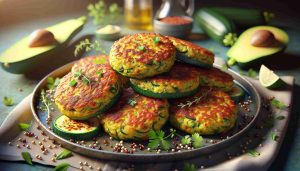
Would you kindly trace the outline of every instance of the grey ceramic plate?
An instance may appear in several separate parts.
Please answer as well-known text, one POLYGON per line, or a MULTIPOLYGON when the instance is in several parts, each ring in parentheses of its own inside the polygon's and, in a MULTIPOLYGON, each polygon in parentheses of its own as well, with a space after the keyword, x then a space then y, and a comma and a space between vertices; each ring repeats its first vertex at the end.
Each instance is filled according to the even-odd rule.
MULTIPOLYGON (((48 77, 62 77, 68 72, 69 72, 74 62, 57 69, 42 79, 33 92, 33 97, 31 103, 31 108, 35 119, 47 133, 52 135, 58 143, 62 144, 66 148, 70 149, 81 154, 102 159, 112 160, 142 162, 158 162, 180 160, 210 153, 219 149, 224 148, 233 143, 246 133, 254 124, 261 109, 261 99, 256 89, 247 80, 231 70, 226 71, 234 77, 236 83, 243 87, 247 94, 244 100, 247 100, 250 96, 253 102, 250 105, 251 112, 247 112, 239 106, 238 111, 238 119, 236 125, 232 130, 225 134, 210 136, 204 136, 204 146, 198 149, 182 150, 179 152, 162 152, 158 154, 154 151, 142 150, 138 150, 136 153, 130 154, 114 152, 110 146, 120 141, 114 140, 110 140, 108 136, 104 133, 101 133, 97 139, 100 145, 92 149, 88 144, 93 144, 93 140, 83 145, 63 139, 55 134, 49 129, 49 125, 46 124, 46 113, 37 108, 42 104, 39 100, 41 89, 45 89, 48 77), (106 139, 110 144, 109 146, 105 146, 102 142, 106 139), (97 148, 101 146, 101 151, 97 148)), ((62 114, 57 110, 55 105, 53 105, 55 109, 51 114, 54 118, 62 114)), ((124 145, 129 148, 131 142, 124 142, 124 145)), ((147 147, 147 142, 139 142, 147 147)), ((168 129, 168 125, 166 125, 164 129, 168 129)), ((220 67, 215 65, 215 67, 220 67)))

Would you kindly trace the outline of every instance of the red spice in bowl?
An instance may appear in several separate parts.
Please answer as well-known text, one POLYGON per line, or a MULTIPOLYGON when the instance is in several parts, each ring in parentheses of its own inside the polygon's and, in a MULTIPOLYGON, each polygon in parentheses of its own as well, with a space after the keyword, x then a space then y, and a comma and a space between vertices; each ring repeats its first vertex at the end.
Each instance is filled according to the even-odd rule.
POLYGON ((192 21, 184 17, 178 16, 170 16, 160 19, 160 21, 168 24, 177 25, 181 25, 188 24, 192 23, 192 21))

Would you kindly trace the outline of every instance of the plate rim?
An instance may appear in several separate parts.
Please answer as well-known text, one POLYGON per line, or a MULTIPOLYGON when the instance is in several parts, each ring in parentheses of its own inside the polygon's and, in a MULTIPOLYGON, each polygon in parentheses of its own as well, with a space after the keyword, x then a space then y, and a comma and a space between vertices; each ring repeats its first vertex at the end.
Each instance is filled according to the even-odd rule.
MULTIPOLYGON (((194 157, 198 157, 202 155, 211 153, 223 147, 226 147, 240 139, 251 127, 253 127, 261 111, 261 97, 256 89, 251 82, 250 82, 243 76, 231 69, 221 70, 231 75, 235 78, 239 78, 248 85, 252 89, 253 93, 256 97, 256 104, 257 110, 252 120, 242 129, 238 132, 227 139, 212 145, 196 149, 189 150, 180 152, 172 152, 156 154, 155 153, 147 154, 134 153, 134 154, 121 153, 110 151, 105 150, 101 150, 101 151, 80 145, 76 143, 68 141, 57 135, 43 124, 40 120, 35 108, 36 100, 37 99, 39 90, 43 87, 46 82, 47 78, 54 75, 59 75, 65 71, 70 71, 73 65, 77 60, 66 64, 54 70, 48 74, 42 79, 39 82, 35 87, 33 91, 33 95, 30 101, 31 110, 35 120, 41 127, 45 131, 49 134, 54 137, 54 139, 65 147, 73 151, 89 157, 95 157, 100 159, 109 160, 115 160, 127 162, 130 161, 147 163, 152 162, 162 162, 179 160, 186 159, 194 157), (211 148, 216 148, 213 150, 207 150, 211 148)), ((219 69, 223 68, 220 65, 215 64, 212 66, 219 69)), ((245 85, 238 81, 241 85, 245 85)))

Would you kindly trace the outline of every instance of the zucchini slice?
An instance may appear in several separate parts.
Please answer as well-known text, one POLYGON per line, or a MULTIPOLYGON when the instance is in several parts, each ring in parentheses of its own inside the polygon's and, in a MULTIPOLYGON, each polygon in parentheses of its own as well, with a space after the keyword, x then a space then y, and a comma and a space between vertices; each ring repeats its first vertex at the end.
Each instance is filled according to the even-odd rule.
POLYGON ((142 89, 136 85, 131 82, 130 82, 132 89, 138 93, 143 95, 146 96, 154 98, 166 99, 179 98, 190 96, 196 93, 197 91, 198 93, 199 88, 197 88, 193 90, 185 92, 181 92, 167 93, 156 93, 149 90, 146 90, 142 89))
POLYGON ((63 138, 69 140, 69 139, 80 140, 86 140, 91 139, 99 134, 99 126, 98 119, 96 118, 91 118, 87 121, 79 121, 73 120, 64 115, 60 115, 62 116, 57 117, 52 124, 53 132, 63 138))
POLYGON ((230 97, 234 100, 235 103, 237 103, 244 98, 245 94, 245 92, 242 87, 239 86, 235 84, 234 85, 232 89, 229 93, 230 97))

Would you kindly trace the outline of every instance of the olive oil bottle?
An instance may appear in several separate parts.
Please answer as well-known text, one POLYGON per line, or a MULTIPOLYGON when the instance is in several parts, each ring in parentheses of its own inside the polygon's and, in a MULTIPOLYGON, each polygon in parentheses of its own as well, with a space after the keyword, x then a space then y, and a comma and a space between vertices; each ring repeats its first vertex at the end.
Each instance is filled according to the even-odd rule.
POLYGON ((152 26, 153 16, 152 12, 153 10, 152 0, 125 0, 124 2, 126 26, 131 29, 144 30, 152 30, 152 26))

